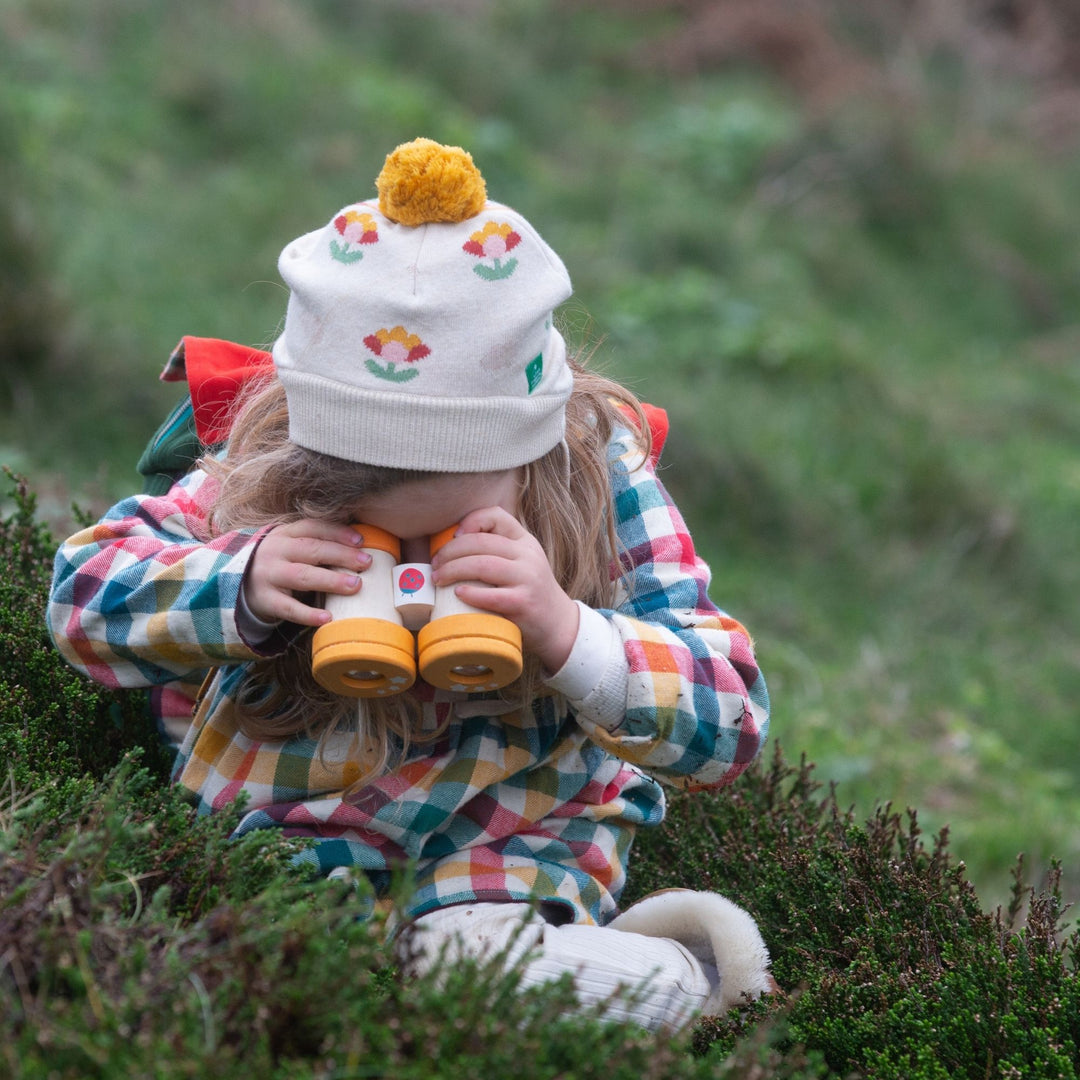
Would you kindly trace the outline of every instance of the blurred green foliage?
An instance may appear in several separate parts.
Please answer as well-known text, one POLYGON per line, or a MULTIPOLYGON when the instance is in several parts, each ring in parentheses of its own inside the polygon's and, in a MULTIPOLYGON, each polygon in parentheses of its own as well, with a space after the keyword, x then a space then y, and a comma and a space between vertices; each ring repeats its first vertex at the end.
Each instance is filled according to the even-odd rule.
POLYGON ((566 259, 577 290, 563 314, 571 336, 586 346, 601 338, 598 362, 673 416, 665 476, 715 574, 714 598, 753 629, 775 704, 774 730, 787 746, 805 750, 863 816, 881 802, 917 806, 928 828, 950 824, 954 845, 991 901, 1018 852, 1063 858, 1065 895, 1080 895, 1080 766, 1075 703, 1080 695, 1080 552, 1075 542, 1079 487, 1080 156, 1068 138, 1042 139, 1031 122, 1041 89, 1026 71, 986 68, 979 47, 929 40, 892 5, 815 4, 832 72, 854 89, 824 98, 752 49, 708 55, 702 31, 688 60, 675 47, 722 3, 392 2, 6 0, 0 6, 0 185, 0 458, 29 475, 48 519, 63 528, 72 497, 95 512, 136 485, 135 458, 176 393, 154 382, 169 349, 186 332, 262 344, 274 337, 286 300, 274 267, 281 246, 369 191, 386 151, 419 133, 471 149, 494 196, 523 210, 566 259))

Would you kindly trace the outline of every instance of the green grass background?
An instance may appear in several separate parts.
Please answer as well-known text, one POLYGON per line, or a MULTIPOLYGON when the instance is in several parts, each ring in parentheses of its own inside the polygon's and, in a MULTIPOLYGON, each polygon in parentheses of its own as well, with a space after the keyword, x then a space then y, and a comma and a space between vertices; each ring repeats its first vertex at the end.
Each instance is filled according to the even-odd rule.
POLYGON ((0 459, 28 476, 58 531, 70 524, 71 499, 95 514, 138 485, 133 461, 177 393, 155 379, 173 344, 186 332, 261 344, 273 339, 287 299, 274 266, 281 246, 371 190, 386 152, 418 134, 469 148, 495 197, 524 211, 566 260, 577 290, 563 314, 571 336, 674 420, 663 472, 715 574, 714 599, 752 629, 774 701, 774 733, 790 757, 804 751, 862 817, 882 803, 917 807, 924 829, 945 828, 986 903, 1004 900, 1015 855, 1063 859, 1065 895, 1080 899, 1080 543, 1080 320, 1080 135, 1052 109, 1072 88, 1062 73, 1026 62, 1021 34, 977 16, 979 5, 941 4, 957 17, 935 33, 883 3, 761 3, 798 48, 770 51, 768 27, 709 36, 707 18, 739 7, 722 3, 447 2, 0 0, 0 459))

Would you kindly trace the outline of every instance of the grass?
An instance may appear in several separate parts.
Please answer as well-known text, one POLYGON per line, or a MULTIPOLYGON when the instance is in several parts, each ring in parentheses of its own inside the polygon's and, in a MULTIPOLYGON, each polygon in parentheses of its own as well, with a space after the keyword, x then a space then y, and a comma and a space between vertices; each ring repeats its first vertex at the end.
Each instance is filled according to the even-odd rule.
POLYGON ((0 10, 0 54, 10 82, 0 106, 6 295, 0 328, 11 358, 0 384, 0 458, 29 474, 48 518, 62 526, 73 496, 95 513, 134 486, 137 452, 175 396, 154 375, 184 332, 262 343, 273 337, 286 300, 273 266, 282 245, 369 189, 385 152, 416 133, 469 146, 495 194, 532 218, 569 264, 578 293, 564 314, 576 339, 602 338, 602 362, 674 417, 665 475, 716 575, 715 598, 753 629, 775 703, 775 735, 810 758, 862 817, 881 804, 917 806, 927 829, 946 827, 986 902, 1002 902, 1015 854, 1064 860, 1064 895, 1080 898, 1080 755, 1075 753, 1080 558, 1072 542, 1080 487, 1076 391, 1080 171, 1074 147, 1039 145, 1025 123, 1037 86, 988 74, 971 54, 940 48, 905 58, 900 92, 896 40, 862 26, 870 90, 822 110, 758 67, 705 63, 676 74, 645 62, 686 16, 675 7, 635 13, 537 0, 456 9, 384 3, 123 5, 63 0, 9 0, 0 10))

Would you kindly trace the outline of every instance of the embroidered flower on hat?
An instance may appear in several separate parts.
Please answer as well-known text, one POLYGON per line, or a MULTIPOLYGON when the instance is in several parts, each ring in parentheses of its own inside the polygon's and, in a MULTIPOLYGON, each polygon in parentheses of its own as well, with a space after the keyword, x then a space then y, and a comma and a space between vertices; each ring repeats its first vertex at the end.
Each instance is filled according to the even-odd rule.
POLYGON ((511 258, 503 263, 504 256, 521 242, 521 237, 509 224, 487 221, 481 230, 474 232, 462 247, 464 251, 481 259, 492 261, 490 266, 483 262, 473 267, 474 272, 483 279, 493 281, 508 278, 513 274, 517 266, 517 258, 511 258))
POLYGON ((371 373, 382 379, 395 382, 406 382, 420 374, 417 368, 397 368, 398 363, 412 364, 430 354, 430 350, 417 335, 409 333, 403 326, 399 325, 390 330, 384 328, 362 339, 367 348, 385 362, 385 367, 368 357, 364 364, 371 373))
POLYGON ((363 252, 352 245, 368 245, 376 243, 379 239, 376 221, 370 214, 354 210, 347 210, 334 219, 333 225, 345 242, 339 243, 335 238, 330 241, 330 251, 333 258, 340 262, 347 264, 356 262, 363 258, 363 252))

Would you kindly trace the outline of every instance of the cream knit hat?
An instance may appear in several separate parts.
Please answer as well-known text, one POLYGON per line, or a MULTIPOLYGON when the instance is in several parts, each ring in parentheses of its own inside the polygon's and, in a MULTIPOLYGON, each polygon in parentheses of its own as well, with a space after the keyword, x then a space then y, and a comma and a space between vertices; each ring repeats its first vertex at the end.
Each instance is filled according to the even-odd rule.
POLYGON ((368 464, 444 472, 476 472, 512 468, 543 456, 564 438, 564 407, 573 386, 564 341, 553 325, 552 310, 571 295, 570 279, 561 261, 523 217, 504 205, 487 201, 483 179, 466 151, 421 139, 398 147, 389 157, 376 183, 379 198, 344 208, 326 227, 298 238, 282 251, 278 269, 291 290, 284 330, 272 349, 276 368, 287 395, 292 441, 311 450, 368 464))

